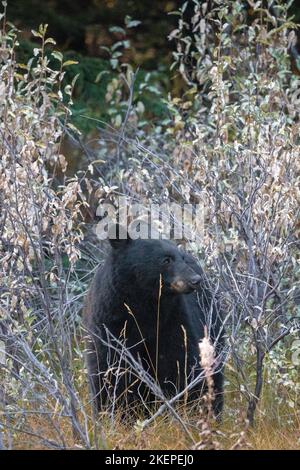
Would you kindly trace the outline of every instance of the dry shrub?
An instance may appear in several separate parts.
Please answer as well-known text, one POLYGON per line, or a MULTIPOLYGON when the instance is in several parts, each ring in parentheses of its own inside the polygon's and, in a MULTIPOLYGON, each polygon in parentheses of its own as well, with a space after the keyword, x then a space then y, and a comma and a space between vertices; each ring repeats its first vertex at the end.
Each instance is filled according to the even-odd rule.
MULTIPOLYGON (((86 204, 82 181, 97 199, 112 199, 121 192, 148 206, 152 202, 205 203, 205 233, 191 247, 212 274, 211 290, 220 297, 227 313, 224 318, 228 335, 226 355, 230 355, 231 384, 234 408, 219 435, 197 416, 202 425, 195 428, 190 417, 181 418, 170 405, 169 412, 177 421, 165 421, 159 417, 140 429, 138 442, 124 438, 123 426, 102 423, 111 447, 146 446, 172 448, 169 438, 175 428, 178 449, 203 440, 208 447, 245 448, 249 443, 255 447, 294 447, 299 425, 298 411, 294 412, 293 437, 274 431, 271 422, 258 426, 258 434, 245 435, 245 421, 236 429, 235 418, 247 404, 249 418, 252 423, 264 381, 264 365, 272 362, 277 393, 283 396, 299 385, 294 365, 287 356, 282 360, 282 348, 290 345, 290 335, 297 334, 300 321, 294 294, 299 286, 299 80, 290 71, 290 49, 295 46, 295 26, 289 17, 285 2, 277 1, 267 8, 260 2, 249 2, 249 9, 242 0, 202 2, 194 0, 192 18, 186 17, 186 2, 179 12, 180 22, 169 38, 175 40, 174 65, 186 82, 185 94, 168 99, 169 117, 154 128, 137 126, 140 111, 134 96, 134 76, 127 70, 125 86, 120 95, 121 77, 107 90, 121 96, 124 110, 124 96, 128 96, 128 108, 121 123, 119 109, 113 122, 118 129, 102 131, 101 147, 88 169, 91 177, 88 182, 84 176, 66 178, 66 162, 61 146, 65 130, 76 131, 70 122, 73 85, 63 86, 65 64, 51 37, 47 39, 45 25, 33 34, 42 42, 26 65, 16 63, 17 31, 6 23, 4 14, 0 36, 0 137, 2 158, 0 164, 0 404, 1 408, 0 431, 5 429, 3 445, 11 448, 20 432, 34 436, 42 447, 63 448, 76 445, 87 448, 105 446, 103 430, 89 413, 89 400, 85 392, 78 312, 85 286, 74 267, 80 255, 79 246, 82 239, 81 214, 86 204), (259 442, 260 433, 273 439, 259 442), (58 68, 50 68, 50 53, 58 68), (285 382, 281 381, 283 362, 285 382), (49 426, 38 425, 46 420, 49 426)), ((299 409, 299 393, 290 400, 293 411, 299 409)), ((269 412, 259 408, 261 414, 269 412)))
POLYGON ((67 446, 57 418, 64 417, 71 423, 74 434, 82 445, 89 446, 89 438, 86 423, 86 416, 82 409, 77 387, 84 379, 82 373, 74 377, 75 368, 82 369, 82 357, 75 332, 80 291, 80 286, 75 287, 71 277, 79 254, 79 243, 82 239, 81 220, 81 211, 86 202, 78 177, 66 178, 66 160, 60 150, 65 128, 68 124, 73 84, 63 87, 64 70, 71 62, 64 62, 61 54, 53 49, 55 42, 46 36, 47 25, 42 26, 32 33, 42 44, 34 49, 34 56, 25 64, 16 63, 18 43, 16 28, 6 24, 6 18, 4 13, 0 37, 0 111, 1 115, 0 136, 1 153, 0 172, 0 303, 1 386, 0 390, 1 424, 7 429, 3 445, 11 446, 18 431, 36 434, 27 416, 46 416, 57 438, 49 440, 40 432, 37 436, 44 445, 55 447, 67 446), (53 70, 50 66, 50 53, 58 66, 53 70))
MULTIPOLYGON (((112 183, 101 192, 112 200, 115 194, 121 192, 145 205, 168 202, 203 204, 204 235, 198 237, 192 246, 213 276, 212 290, 217 291, 227 312, 225 319, 233 368, 237 371, 235 380, 248 405, 248 418, 253 423, 255 410, 262 392, 265 361, 271 351, 277 352, 278 366, 280 362, 279 342, 284 341, 285 347, 290 347, 299 333, 299 308, 296 301, 299 288, 299 210, 300 204, 299 79, 291 73, 290 51, 295 49, 295 25, 289 15, 287 2, 277 1, 267 6, 262 2, 202 2, 195 0, 188 10, 186 1, 178 12, 179 18, 178 27, 169 35, 176 45, 173 68, 177 69, 186 83, 185 94, 169 99, 170 120, 155 129, 155 133, 145 136, 138 132, 138 142, 132 128, 123 123, 121 135, 112 132, 112 142, 116 143, 119 164, 113 173, 112 183)), ((129 99, 127 116, 134 112, 129 99)), ((294 370, 300 365, 292 363, 294 370)))

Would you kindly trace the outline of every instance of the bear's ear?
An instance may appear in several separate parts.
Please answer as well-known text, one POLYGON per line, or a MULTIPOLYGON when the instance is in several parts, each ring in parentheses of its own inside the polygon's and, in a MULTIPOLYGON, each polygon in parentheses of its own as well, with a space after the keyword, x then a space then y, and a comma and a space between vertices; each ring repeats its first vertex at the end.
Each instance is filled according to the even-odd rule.
POLYGON ((117 224, 111 224, 109 227, 108 234, 108 238, 111 246, 115 249, 122 248, 126 246, 131 240, 131 239, 127 231, 124 226, 117 224))

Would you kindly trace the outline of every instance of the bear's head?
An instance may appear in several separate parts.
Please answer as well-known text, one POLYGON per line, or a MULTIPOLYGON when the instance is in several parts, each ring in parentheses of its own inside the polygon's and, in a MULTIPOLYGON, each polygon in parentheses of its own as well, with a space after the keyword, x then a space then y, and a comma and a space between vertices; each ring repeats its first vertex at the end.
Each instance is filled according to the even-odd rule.
POLYGON ((194 269, 196 265, 194 260, 184 251, 180 249, 172 242, 167 240, 139 239, 134 240, 130 238, 126 230, 121 226, 116 225, 109 233, 109 239, 112 249, 111 254, 115 262, 128 282, 132 283, 131 287, 149 291, 149 289, 157 292, 162 286, 162 292, 168 294, 186 294, 198 289, 202 278, 194 269))

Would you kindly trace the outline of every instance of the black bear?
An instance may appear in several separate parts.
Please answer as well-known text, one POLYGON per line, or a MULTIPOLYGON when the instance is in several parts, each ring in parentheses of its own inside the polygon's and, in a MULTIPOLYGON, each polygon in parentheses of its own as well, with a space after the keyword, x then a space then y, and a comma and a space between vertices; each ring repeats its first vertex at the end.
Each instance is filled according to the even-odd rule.
MULTIPOLYGON (((199 354, 199 343, 204 336, 206 327, 210 338, 215 347, 216 355, 221 356, 223 348, 223 328, 219 310, 212 300, 205 283, 203 272, 194 258, 171 242, 166 240, 132 240, 126 234, 126 238, 110 239, 110 251, 103 265, 98 268, 86 298, 84 309, 84 323, 88 336, 86 358, 91 389, 95 405, 98 411, 119 403, 124 407, 139 403, 147 406, 153 397, 145 383, 132 367, 130 368, 124 356, 126 350, 159 385, 165 397, 169 398, 185 388, 187 384, 201 374, 199 354)), ((217 416, 221 414, 223 405, 223 363, 221 359, 216 367, 213 377, 215 390, 214 411, 217 416)), ((203 381, 199 380, 188 395, 190 399, 199 399, 203 391, 203 381)))

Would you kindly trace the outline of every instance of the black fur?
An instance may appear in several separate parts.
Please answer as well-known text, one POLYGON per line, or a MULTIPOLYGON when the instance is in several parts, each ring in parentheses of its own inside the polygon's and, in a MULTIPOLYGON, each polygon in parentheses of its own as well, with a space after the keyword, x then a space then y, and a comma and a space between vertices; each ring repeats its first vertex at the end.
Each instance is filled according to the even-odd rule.
MULTIPOLYGON (((117 403, 130 405, 141 401, 141 397, 149 402, 152 396, 136 377, 129 372, 123 373, 127 366, 123 361, 116 377, 116 371, 111 368, 120 366, 118 354, 102 342, 101 338, 108 341, 106 328, 115 337, 124 342, 134 357, 140 361, 153 378, 157 378, 166 398, 185 388, 185 383, 202 372, 199 363, 199 342, 203 337, 206 324, 211 340, 216 343, 217 353, 223 349, 223 335, 222 324, 219 313, 212 302, 204 280, 203 272, 193 257, 177 248, 172 242, 155 240, 111 240, 111 249, 103 266, 99 267, 91 285, 84 308, 84 322, 89 333, 87 362, 91 388, 97 410, 103 410, 113 401, 113 397, 118 398, 117 403), (158 336, 158 370, 155 374, 157 338, 158 336), (159 330, 157 336, 157 318, 159 310, 159 330)), ((214 376, 216 398, 214 404, 215 414, 220 416, 223 405, 223 371, 219 369, 214 376)), ((203 384, 199 383, 190 394, 190 399, 199 398, 203 392, 203 384)))

